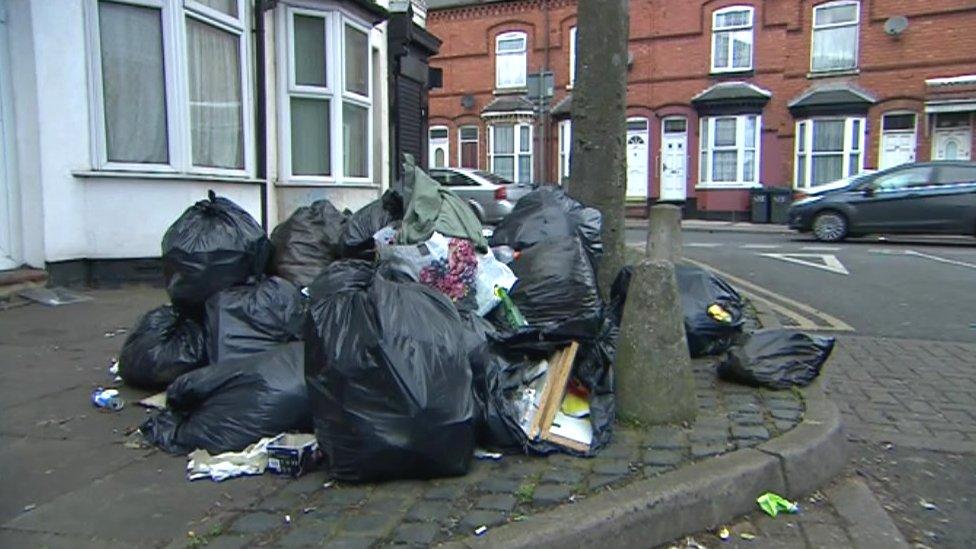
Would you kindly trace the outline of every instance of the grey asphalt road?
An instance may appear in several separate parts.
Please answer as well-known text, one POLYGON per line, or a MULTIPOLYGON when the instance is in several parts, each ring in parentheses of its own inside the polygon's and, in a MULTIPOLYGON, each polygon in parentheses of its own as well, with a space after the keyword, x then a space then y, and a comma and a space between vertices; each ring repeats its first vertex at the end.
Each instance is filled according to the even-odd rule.
MULTIPOLYGON (((759 287, 828 313, 854 328, 858 334, 949 341, 976 341, 976 238, 867 238, 834 244, 820 243, 804 235, 764 234, 684 231, 685 256, 752 283, 759 287)), ((645 238, 640 230, 629 230, 628 244, 642 242, 645 238)))

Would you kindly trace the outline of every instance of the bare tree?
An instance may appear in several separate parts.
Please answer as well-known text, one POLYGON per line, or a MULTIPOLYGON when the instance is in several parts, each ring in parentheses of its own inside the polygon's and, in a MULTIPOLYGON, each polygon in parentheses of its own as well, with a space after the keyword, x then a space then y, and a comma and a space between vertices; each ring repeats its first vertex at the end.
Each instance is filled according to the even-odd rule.
POLYGON ((626 169, 625 136, 626 132, 627 50, 629 25, 628 0, 579 0, 578 9, 576 69, 572 105, 572 131, 573 141, 568 192, 576 199, 602 211, 604 254, 600 270, 600 289, 605 296, 618 271, 624 264, 626 169))

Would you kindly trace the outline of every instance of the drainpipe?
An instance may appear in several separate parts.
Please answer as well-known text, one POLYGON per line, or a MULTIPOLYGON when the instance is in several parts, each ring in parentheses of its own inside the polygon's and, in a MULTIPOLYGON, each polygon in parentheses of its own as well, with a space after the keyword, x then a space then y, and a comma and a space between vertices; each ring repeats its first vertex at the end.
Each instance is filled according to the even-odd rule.
MULTIPOLYGON (((548 163, 549 141, 548 131, 549 127, 549 113, 548 98, 540 102, 542 114, 541 127, 541 151, 540 158, 542 166, 542 183, 548 183, 550 171, 548 163)), ((544 22, 544 64, 542 72, 549 72, 550 58, 550 5, 548 0, 543 0, 544 22)), ((545 81, 544 77, 540 83, 540 88, 544 96, 545 81)))
POLYGON ((254 6, 255 18, 254 30, 256 66, 255 77, 256 92, 255 96, 256 158, 256 177, 259 181, 261 192, 260 202, 262 227, 267 233, 268 227, 268 203, 267 148, 267 126, 266 122, 267 110, 266 81, 265 20, 265 11, 271 6, 266 6, 265 0, 255 0, 254 6))

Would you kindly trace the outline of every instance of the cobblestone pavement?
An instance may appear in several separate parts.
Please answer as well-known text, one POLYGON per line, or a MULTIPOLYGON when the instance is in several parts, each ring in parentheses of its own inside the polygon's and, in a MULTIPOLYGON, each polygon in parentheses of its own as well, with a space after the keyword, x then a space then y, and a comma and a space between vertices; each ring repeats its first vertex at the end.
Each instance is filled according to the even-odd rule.
POLYGON ((372 485, 324 486, 324 473, 313 474, 292 482, 282 480, 280 490, 250 507, 210 517, 194 529, 217 547, 257 545, 355 547, 392 544, 423 545, 469 536, 480 526, 491 528, 512 521, 531 520, 530 515, 560 504, 566 504, 596 492, 666 472, 686 464, 739 448, 752 447, 795 426, 802 417, 803 401, 791 392, 762 391, 716 381, 712 361, 695 361, 697 399, 701 412, 695 424, 685 427, 662 427, 640 430, 619 426, 612 444, 591 460, 559 455, 545 457, 507 456, 498 461, 476 461, 471 472, 464 477, 428 481, 403 481, 372 485))

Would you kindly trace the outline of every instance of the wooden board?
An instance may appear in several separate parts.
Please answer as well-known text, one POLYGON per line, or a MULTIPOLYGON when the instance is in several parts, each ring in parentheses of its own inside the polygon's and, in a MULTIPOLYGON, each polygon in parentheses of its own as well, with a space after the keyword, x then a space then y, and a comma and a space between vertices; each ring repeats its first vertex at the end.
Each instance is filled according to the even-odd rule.
POLYGON ((539 410, 533 419, 530 431, 530 438, 540 438, 578 451, 585 452, 589 450, 589 446, 580 442, 553 434, 549 432, 557 413, 562 405, 573 364, 579 349, 579 343, 574 341, 568 346, 555 352, 549 360, 549 365, 546 382, 540 400, 539 410))

